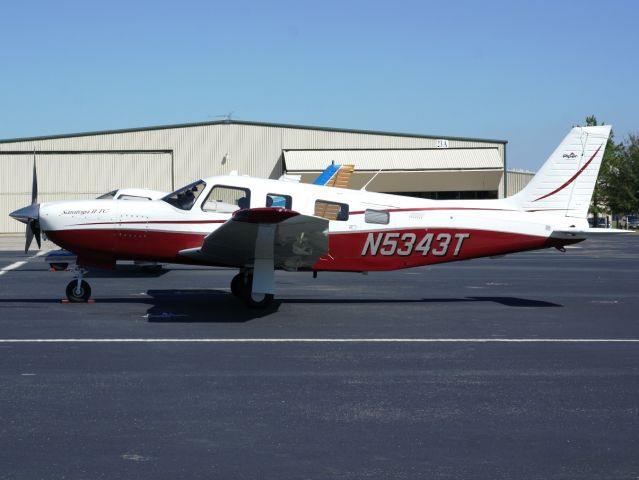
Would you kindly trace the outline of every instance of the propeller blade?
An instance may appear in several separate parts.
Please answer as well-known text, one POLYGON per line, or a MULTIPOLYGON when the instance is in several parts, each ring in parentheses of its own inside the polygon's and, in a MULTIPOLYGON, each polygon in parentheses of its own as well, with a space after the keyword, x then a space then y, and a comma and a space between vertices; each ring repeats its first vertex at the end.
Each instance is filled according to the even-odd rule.
POLYGON ((32 189, 32 202, 30 203, 34 204, 37 203, 38 188, 37 181, 36 163, 35 158, 35 152, 34 154, 33 172, 32 189))
POLYGON ((32 230, 29 225, 28 225, 25 232, 26 236, 25 249, 25 254, 27 253, 32 242, 34 235, 32 230))
POLYGON ((33 234, 34 235, 39 249, 41 248, 41 234, 40 227, 38 219, 32 219, 29 224, 29 226, 33 234))

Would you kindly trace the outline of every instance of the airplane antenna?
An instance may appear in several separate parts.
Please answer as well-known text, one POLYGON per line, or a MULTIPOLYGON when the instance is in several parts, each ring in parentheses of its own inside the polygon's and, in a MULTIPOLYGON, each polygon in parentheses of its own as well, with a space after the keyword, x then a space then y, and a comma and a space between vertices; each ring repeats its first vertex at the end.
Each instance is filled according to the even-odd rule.
POLYGON ((366 187, 384 170, 382 169, 380 169, 360 190, 362 191, 366 191, 366 187))

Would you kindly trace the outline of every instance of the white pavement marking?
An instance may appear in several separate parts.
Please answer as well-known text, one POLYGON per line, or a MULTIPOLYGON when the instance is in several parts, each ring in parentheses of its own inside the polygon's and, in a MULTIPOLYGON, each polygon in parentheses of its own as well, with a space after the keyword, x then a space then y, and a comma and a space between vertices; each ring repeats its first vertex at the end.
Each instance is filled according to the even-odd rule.
POLYGON ((639 339, 606 339, 570 338, 566 339, 558 338, 50 338, 46 339, 0 339, 0 344, 18 343, 639 343, 639 339))
POLYGON ((19 268, 24 265, 30 260, 37 257, 44 255, 50 252, 52 250, 43 250, 23 261, 16 262, 0 269, 0 277, 8 272, 16 269, 19 268))
POLYGON ((0 269, 0 276, 5 274, 10 271, 18 268, 26 264, 28 262, 26 261, 19 261, 7 266, 0 269))

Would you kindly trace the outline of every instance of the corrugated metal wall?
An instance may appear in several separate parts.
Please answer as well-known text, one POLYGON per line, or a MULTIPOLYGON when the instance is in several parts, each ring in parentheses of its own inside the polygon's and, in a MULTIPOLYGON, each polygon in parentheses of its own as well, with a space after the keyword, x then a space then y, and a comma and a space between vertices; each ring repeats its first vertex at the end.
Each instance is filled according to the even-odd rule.
MULTIPOLYGON (((36 157, 38 180, 38 200, 42 202, 67 199, 93 198, 119 186, 138 186, 164 191, 171 191, 171 155, 166 153, 118 153, 52 154, 38 153, 36 157)), ((4 154, 0 151, 0 232, 5 233, 21 232, 25 227, 8 216, 10 212, 30 204, 31 200, 33 153, 19 154, 4 154)))
POLYGON ((526 171, 508 170, 507 173, 507 196, 511 196, 517 193, 523 189, 530 181, 535 174, 535 172, 526 171))
MULTIPOLYGON (((144 187, 166 190, 186 184, 198 178, 228 173, 236 169, 239 173, 263 177, 277 178, 283 172, 282 151, 290 149, 397 148, 436 148, 436 138, 429 138, 361 132, 338 131, 279 125, 236 123, 231 122, 180 126, 132 131, 110 132, 61 137, 0 142, 0 177, 2 181, 0 193, 0 232, 20 231, 21 226, 7 216, 9 212, 30 202, 31 177, 32 155, 18 155, 12 160, 4 152, 46 152, 53 157, 54 152, 75 152, 100 151, 100 157, 60 154, 56 169, 38 169, 40 182, 53 182, 41 196, 41 200, 98 194, 119 187, 144 187), (70 183, 58 180, 72 174, 76 180, 70 183), (158 160, 154 155, 160 155, 162 168, 155 168, 153 162, 158 160), (140 156, 120 153, 124 151, 141 151, 140 156)), ((503 161, 504 144, 499 142, 464 140, 448 140, 450 148, 496 147, 503 161)))

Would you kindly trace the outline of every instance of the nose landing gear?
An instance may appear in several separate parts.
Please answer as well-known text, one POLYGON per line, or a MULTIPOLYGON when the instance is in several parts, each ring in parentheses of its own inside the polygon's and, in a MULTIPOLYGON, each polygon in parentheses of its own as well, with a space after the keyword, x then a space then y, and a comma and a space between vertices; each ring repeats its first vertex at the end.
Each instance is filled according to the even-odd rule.
POLYGON ((89 299, 91 295, 91 288, 88 282, 82 279, 83 277, 88 271, 82 267, 76 266, 74 269, 74 274, 76 278, 69 283, 66 288, 66 295, 69 302, 76 303, 86 303, 89 299))

